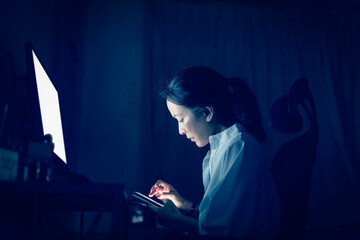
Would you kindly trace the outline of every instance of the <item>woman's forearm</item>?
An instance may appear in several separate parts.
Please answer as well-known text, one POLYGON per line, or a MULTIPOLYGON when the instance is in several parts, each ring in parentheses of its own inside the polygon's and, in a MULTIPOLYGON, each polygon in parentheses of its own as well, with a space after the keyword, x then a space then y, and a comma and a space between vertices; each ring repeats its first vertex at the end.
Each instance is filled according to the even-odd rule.
POLYGON ((174 221, 175 225, 176 226, 173 226, 175 229, 186 232, 193 233, 197 234, 199 231, 199 224, 198 219, 181 215, 180 217, 179 215, 178 221, 174 221))
POLYGON ((180 231, 185 232, 193 233, 197 234, 199 231, 198 220, 199 219, 190 217, 180 214, 169 214, 164 215, 160 213, 158 216, 158 223, 163 226, 166 227, 180 231))
POLYGON ((181 198, 181 203, 182 203, 180 207, 179 208, 183 210, 190 210, 193 206, 193 202, 185 199, 183 198, 181 198))

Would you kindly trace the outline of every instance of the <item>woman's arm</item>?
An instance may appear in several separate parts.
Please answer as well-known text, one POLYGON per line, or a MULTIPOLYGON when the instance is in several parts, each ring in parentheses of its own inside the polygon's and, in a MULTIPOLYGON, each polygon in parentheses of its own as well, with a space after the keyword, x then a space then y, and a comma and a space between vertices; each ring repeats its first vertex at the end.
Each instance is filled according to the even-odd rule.
POLYGON ((155 196, 159 199, 163 200, 164 201, 167 199, 171 200, 175 205, 178 208, 182 210, 190 210, 194 203, 182 197, 172 185, 163 181, 164 180, 158 180, 152 187, 149 194, 147 194, 151 197, 155 196))
POLYGON ((164 206, 165 207, 160 208, 154 207, 150 207, 152 210, 156 212, 157 216, 158 223, 162 226, 181 231, 186 232, 198 234, 199 230, 199 226, 198 219, 181 214, 179 210, 172 201, 167 200, 164 206))
POLYGON ((198 234, 199 230, 198 215, 198 207, 194 205, 192 201, 187 200, 181 196, 173 186, 159 179, 152 187, 149 194, 150 197, 155 196, 165 202, 165 206, 161 208, 148 206, 157 214, 157 220, 160 225, 173 229, 185 232, 194 233, 198 234))

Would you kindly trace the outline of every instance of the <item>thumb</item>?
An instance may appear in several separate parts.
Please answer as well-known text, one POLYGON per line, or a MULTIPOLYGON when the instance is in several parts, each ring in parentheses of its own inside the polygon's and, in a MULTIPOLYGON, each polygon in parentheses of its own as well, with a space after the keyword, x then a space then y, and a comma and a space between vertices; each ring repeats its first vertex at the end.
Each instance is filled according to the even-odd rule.
POLYGON ((160 195, 159 195, 158 199, 164 200, 168 199, 172 200, 174 197, 173 193, 166 193, 164 192, 160 195))

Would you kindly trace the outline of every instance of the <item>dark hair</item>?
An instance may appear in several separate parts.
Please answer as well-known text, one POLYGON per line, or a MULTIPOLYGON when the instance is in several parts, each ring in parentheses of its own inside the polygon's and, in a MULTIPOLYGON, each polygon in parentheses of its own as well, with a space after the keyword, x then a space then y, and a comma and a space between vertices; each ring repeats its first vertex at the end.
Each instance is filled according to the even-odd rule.
POLYGON ((212 106, 219 122, 226 126, 230 126, 237 122, 242 124, 250 134, 251 134, 261 142, 266 141, 266 135, 262 124, 261 115, 255 98, 247 84, 242 80, 238 78, 226 78, 210 68, 201 66, 197 66, 188 68, 176 74, 174 78, 168 81, 160 92, 160 96, 176 104, 188 107, 196 114, 203 110, 207 106, 212 106))

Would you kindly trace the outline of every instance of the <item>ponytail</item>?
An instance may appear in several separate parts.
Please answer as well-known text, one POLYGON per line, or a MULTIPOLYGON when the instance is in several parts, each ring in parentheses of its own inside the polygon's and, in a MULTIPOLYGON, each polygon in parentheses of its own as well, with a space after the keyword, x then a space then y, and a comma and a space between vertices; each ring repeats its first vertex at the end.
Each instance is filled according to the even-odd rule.
POLYGON ((259 142, 263 142, 266 140, 266 136, 264 128, 263 128, 261 115, 256 99, 248 85, 240 78, 229 78, 228 83, 229 93, 231 93, 232 102, 233 106, 233 111, 237 122, 241 123, 250 134, 257 138, 259 142))

